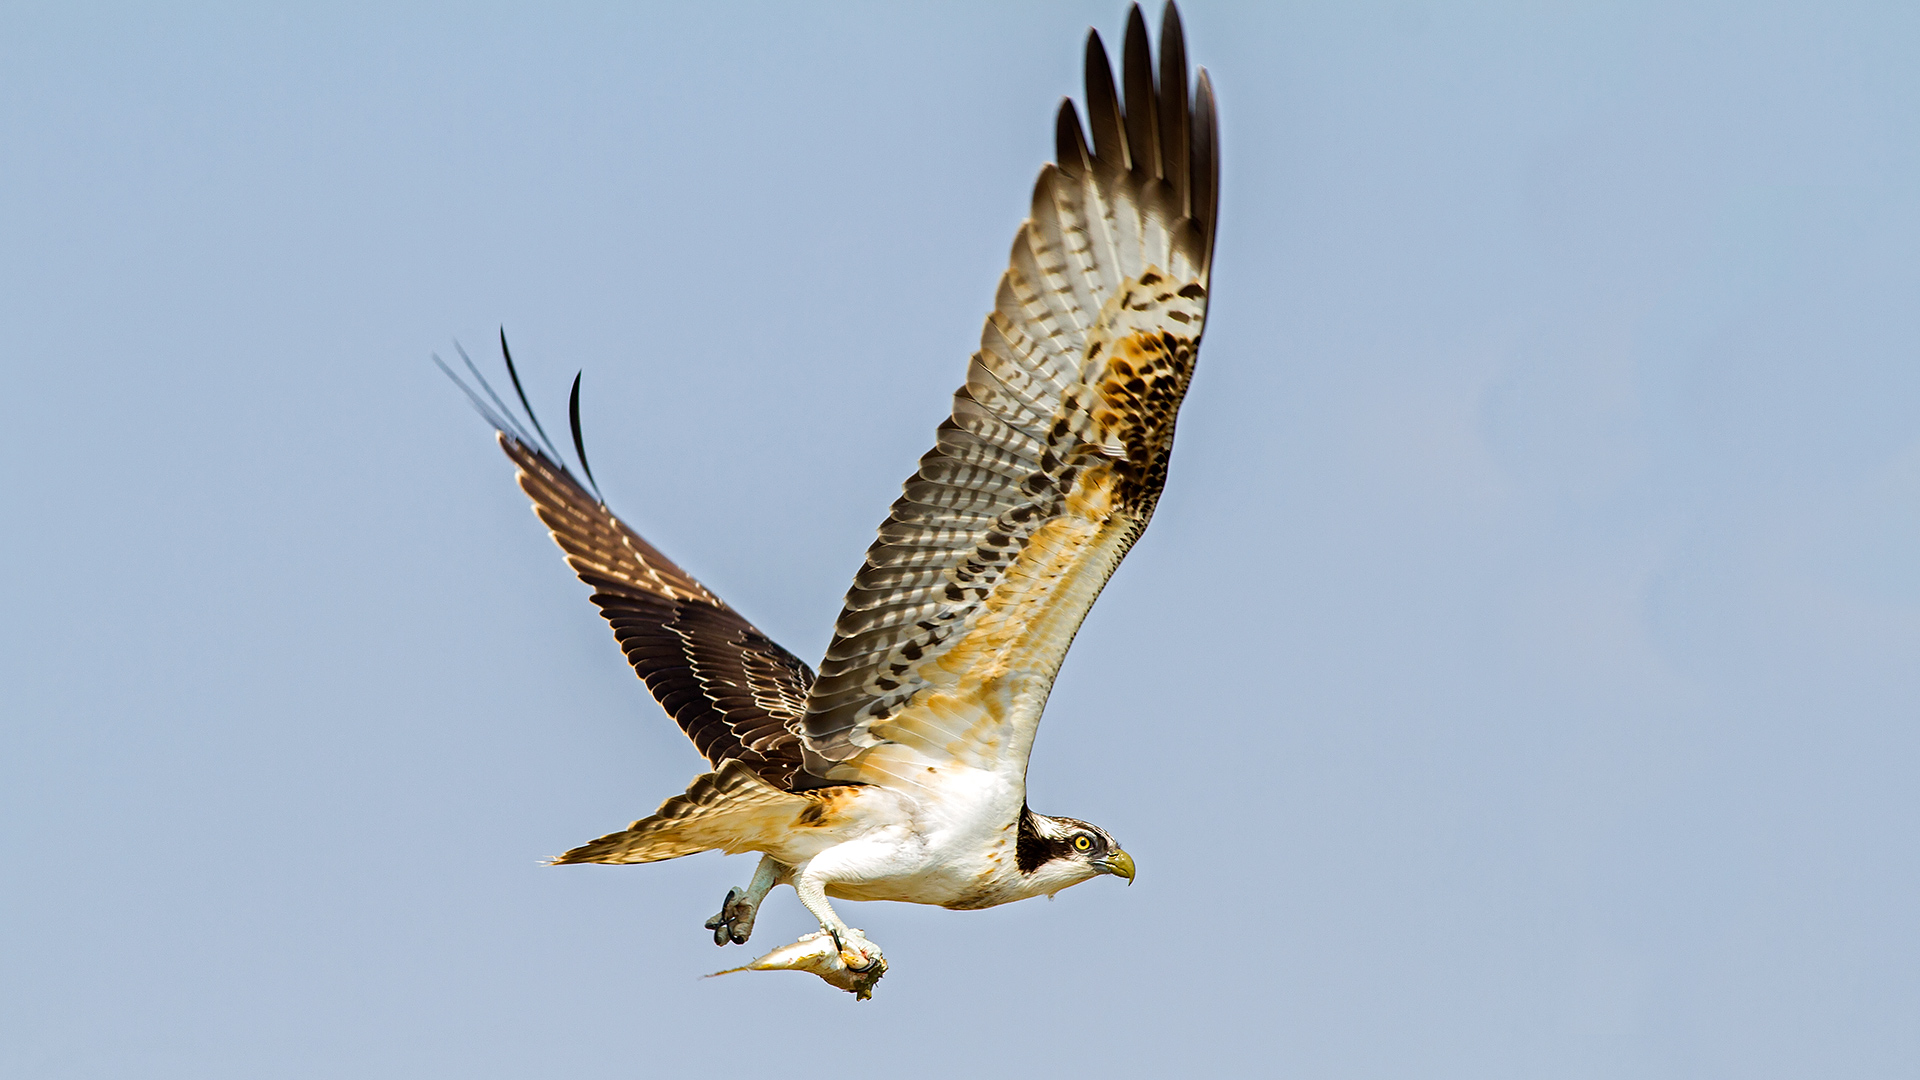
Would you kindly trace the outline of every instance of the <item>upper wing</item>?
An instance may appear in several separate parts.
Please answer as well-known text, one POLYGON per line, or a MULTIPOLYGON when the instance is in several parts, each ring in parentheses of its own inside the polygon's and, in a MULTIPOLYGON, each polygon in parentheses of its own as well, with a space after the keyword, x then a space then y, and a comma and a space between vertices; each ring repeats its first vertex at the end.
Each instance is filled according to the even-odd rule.
MULTIPOLYGON (((802 765, 798 729, 813 675, 806 665, 773 641, 632 530, 550 453, 475 396, 474 400, 497 426, 499 443, 518 468, 518 482, 579 578, 595 590, 591 598, 609 622, 625 655, 655 697, 714 767, 737 759, 776 787, 787 788, 802 765)), ((580 447, 576 380, 573 416, 575 446, 580 447)), ((488 387, 488 394, 503 412, 505 407, 488 387)))
POLYGON ((1087 40, 1086 83, 1091 153, 1070 100, 1058 113, 1058 163, 1043 168, 975 356, 936 443, 904 486, 851 589, 808 703, 804 724, 807 773, 822 780, 917 784, 926 772, 948 762, 1021 774, 1050 685, 1078 627, 1109 576, 1148 523, 1164 481, 1178 408, 1190 379, 1204 323, 1217 196, 1216 121, 1210 84, 1203 69, 1191 103, 1179 15, 1170 3, 1163 18, 1158 88, 1143 19, 1134 7, 1124 43, 1124 111, 1097 33, 1087 40))

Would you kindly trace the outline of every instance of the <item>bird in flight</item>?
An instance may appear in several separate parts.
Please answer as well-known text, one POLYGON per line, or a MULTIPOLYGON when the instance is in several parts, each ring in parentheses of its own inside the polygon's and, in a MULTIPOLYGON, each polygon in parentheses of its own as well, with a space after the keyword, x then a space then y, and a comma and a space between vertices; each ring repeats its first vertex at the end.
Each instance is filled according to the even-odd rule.
POLYGON ((1135 861, 1106 830, 1084 821, 1035 813, 1027 806, 1027 759, 1055 676, 1086 613, 1151 516, 1165 480, 1175 426, 1205 325, 1218 193, 1217 120, 1206 70, 1190 88, 1179 13, 1169 2, 1162 18, 1157 64, 1139 7, 1130 10, 1117 83, 1098 32, 1088 33, 1085 64, 1086 127, 1070 98, 1057 111, 1055 163, 1043 166, 962 388, 868 550, 816 673, 617 518, 597 493, 580 435, 578 376, 569 409, 578 475, 542 431, 500 340, 524 424, 467 361, 477 391, 447 369, 492 424, 524 490, 640 677, 712 767, 648 817, 562 854, 554 863, 647 863, 712 850, 762 854, 749 884, 731 890, 707 926, 718 945, 748 941, 761 903, 775 885, 790 885, 822 930, 754 965, 802 967, 866 998, 886 966, 880 949, 836 914, 829 899, 901 901, 972 910, 1048 894, 1105 874, 1133 880, 1135 861))

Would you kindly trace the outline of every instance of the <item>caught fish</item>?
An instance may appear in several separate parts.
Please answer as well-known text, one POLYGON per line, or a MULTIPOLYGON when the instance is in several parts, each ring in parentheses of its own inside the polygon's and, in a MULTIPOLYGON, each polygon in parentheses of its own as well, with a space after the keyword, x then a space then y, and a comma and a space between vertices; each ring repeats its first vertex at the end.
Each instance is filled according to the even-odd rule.
POLYGON ((875 985, 887 970, 884 959, 876 958, 871 969, 862 971, 848 966, 839 947, 828 932, 815 932, 774 950, 744 966, 713 973, 708 978, 749 970, 797 970, 815 974, 831 985, 855 994, 858 1000, 870 999, 875 985))

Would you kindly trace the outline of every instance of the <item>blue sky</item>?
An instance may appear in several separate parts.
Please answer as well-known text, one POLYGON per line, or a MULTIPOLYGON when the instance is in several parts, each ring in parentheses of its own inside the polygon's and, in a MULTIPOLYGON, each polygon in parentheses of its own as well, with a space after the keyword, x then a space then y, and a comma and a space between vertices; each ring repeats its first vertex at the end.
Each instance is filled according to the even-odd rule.
MULTIPOLYGON (((866 1005, 796 974, 697 978, 734 962, 699 927, 752 865, 711 855, 642 868, 541 868, 539 860, 644 814, 698 770, 698 758, 647 697, 517 493, 483 426, 427 359, 508 329, 536 402, 555 418, 578 368, 596 470, 615 509, 798 655, 817 658, 861 552, 958 385, 1090 24, 1117 40, 1120 4, 764 5, 9 7, 0 26, 0 304, 8 410, 0 588, 0 1072, 39 1077, 635 1076, 802 1058, 795 1076, 880 1067, 964 1077, 978 1054, 1052 1074, 1511 1077, 1900 1076, 1920 1054, 1920 795, 1920 20, 1906 4, 1224 4, 1185 6, 1190 55, 1214 73, 1223 115, 1223 206, 1211 321, 1159 515, 1083 630, 1051 704, 1029 776, 1034 808, 1099 821, 1137 855, 1141 876, 982 913, 850 904, 895 967, 866 1005)), ((764 910, 755 945, 792 940, 810 921, 785 889, 764 910)))

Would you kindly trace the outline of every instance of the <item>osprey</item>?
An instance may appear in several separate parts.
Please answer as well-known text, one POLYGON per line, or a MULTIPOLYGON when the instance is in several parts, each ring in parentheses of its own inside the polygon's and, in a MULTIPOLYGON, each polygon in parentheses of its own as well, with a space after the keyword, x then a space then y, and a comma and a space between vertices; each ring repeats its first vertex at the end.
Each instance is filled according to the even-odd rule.
POLYGON ((1028 757, 1053 681, 1081 621, 1153 513, 1205 323, 1219 184, 1214 97, 1204 68, 1190 91, 1179 13, 1170 2, 1163 13, 1157 70, 1139 7, 1130 10, 1118 85, 1097 31, 1086 40, 1087 137, 1070 98, 1057 111, 1057 161, 1042 168, 963 387, 867 551, 817 674, 646 541, 606 507, 585 460, 575 379, 569 413, 583 484, 544 435, 507 354, 507 369, 531 432, 467 363, 486 397, 467 391, 490 422, 526 493, 647 687, 713 767, 652 815, 559 856, 554 863, 646 863, 711 850, 762 853, 749 885, 731 890, 707 926, 717 944, 747 942, 760 904, 774 885, 790 884, 835 947, 818 973, 866 998, 885 965, 880 950, 834 912, 829 898, 902 901, 973 910, 1055 892, 1103 874, 1133 880, 1135 862, 1103 828, 1030 810, 1025 796, 1028 757))

